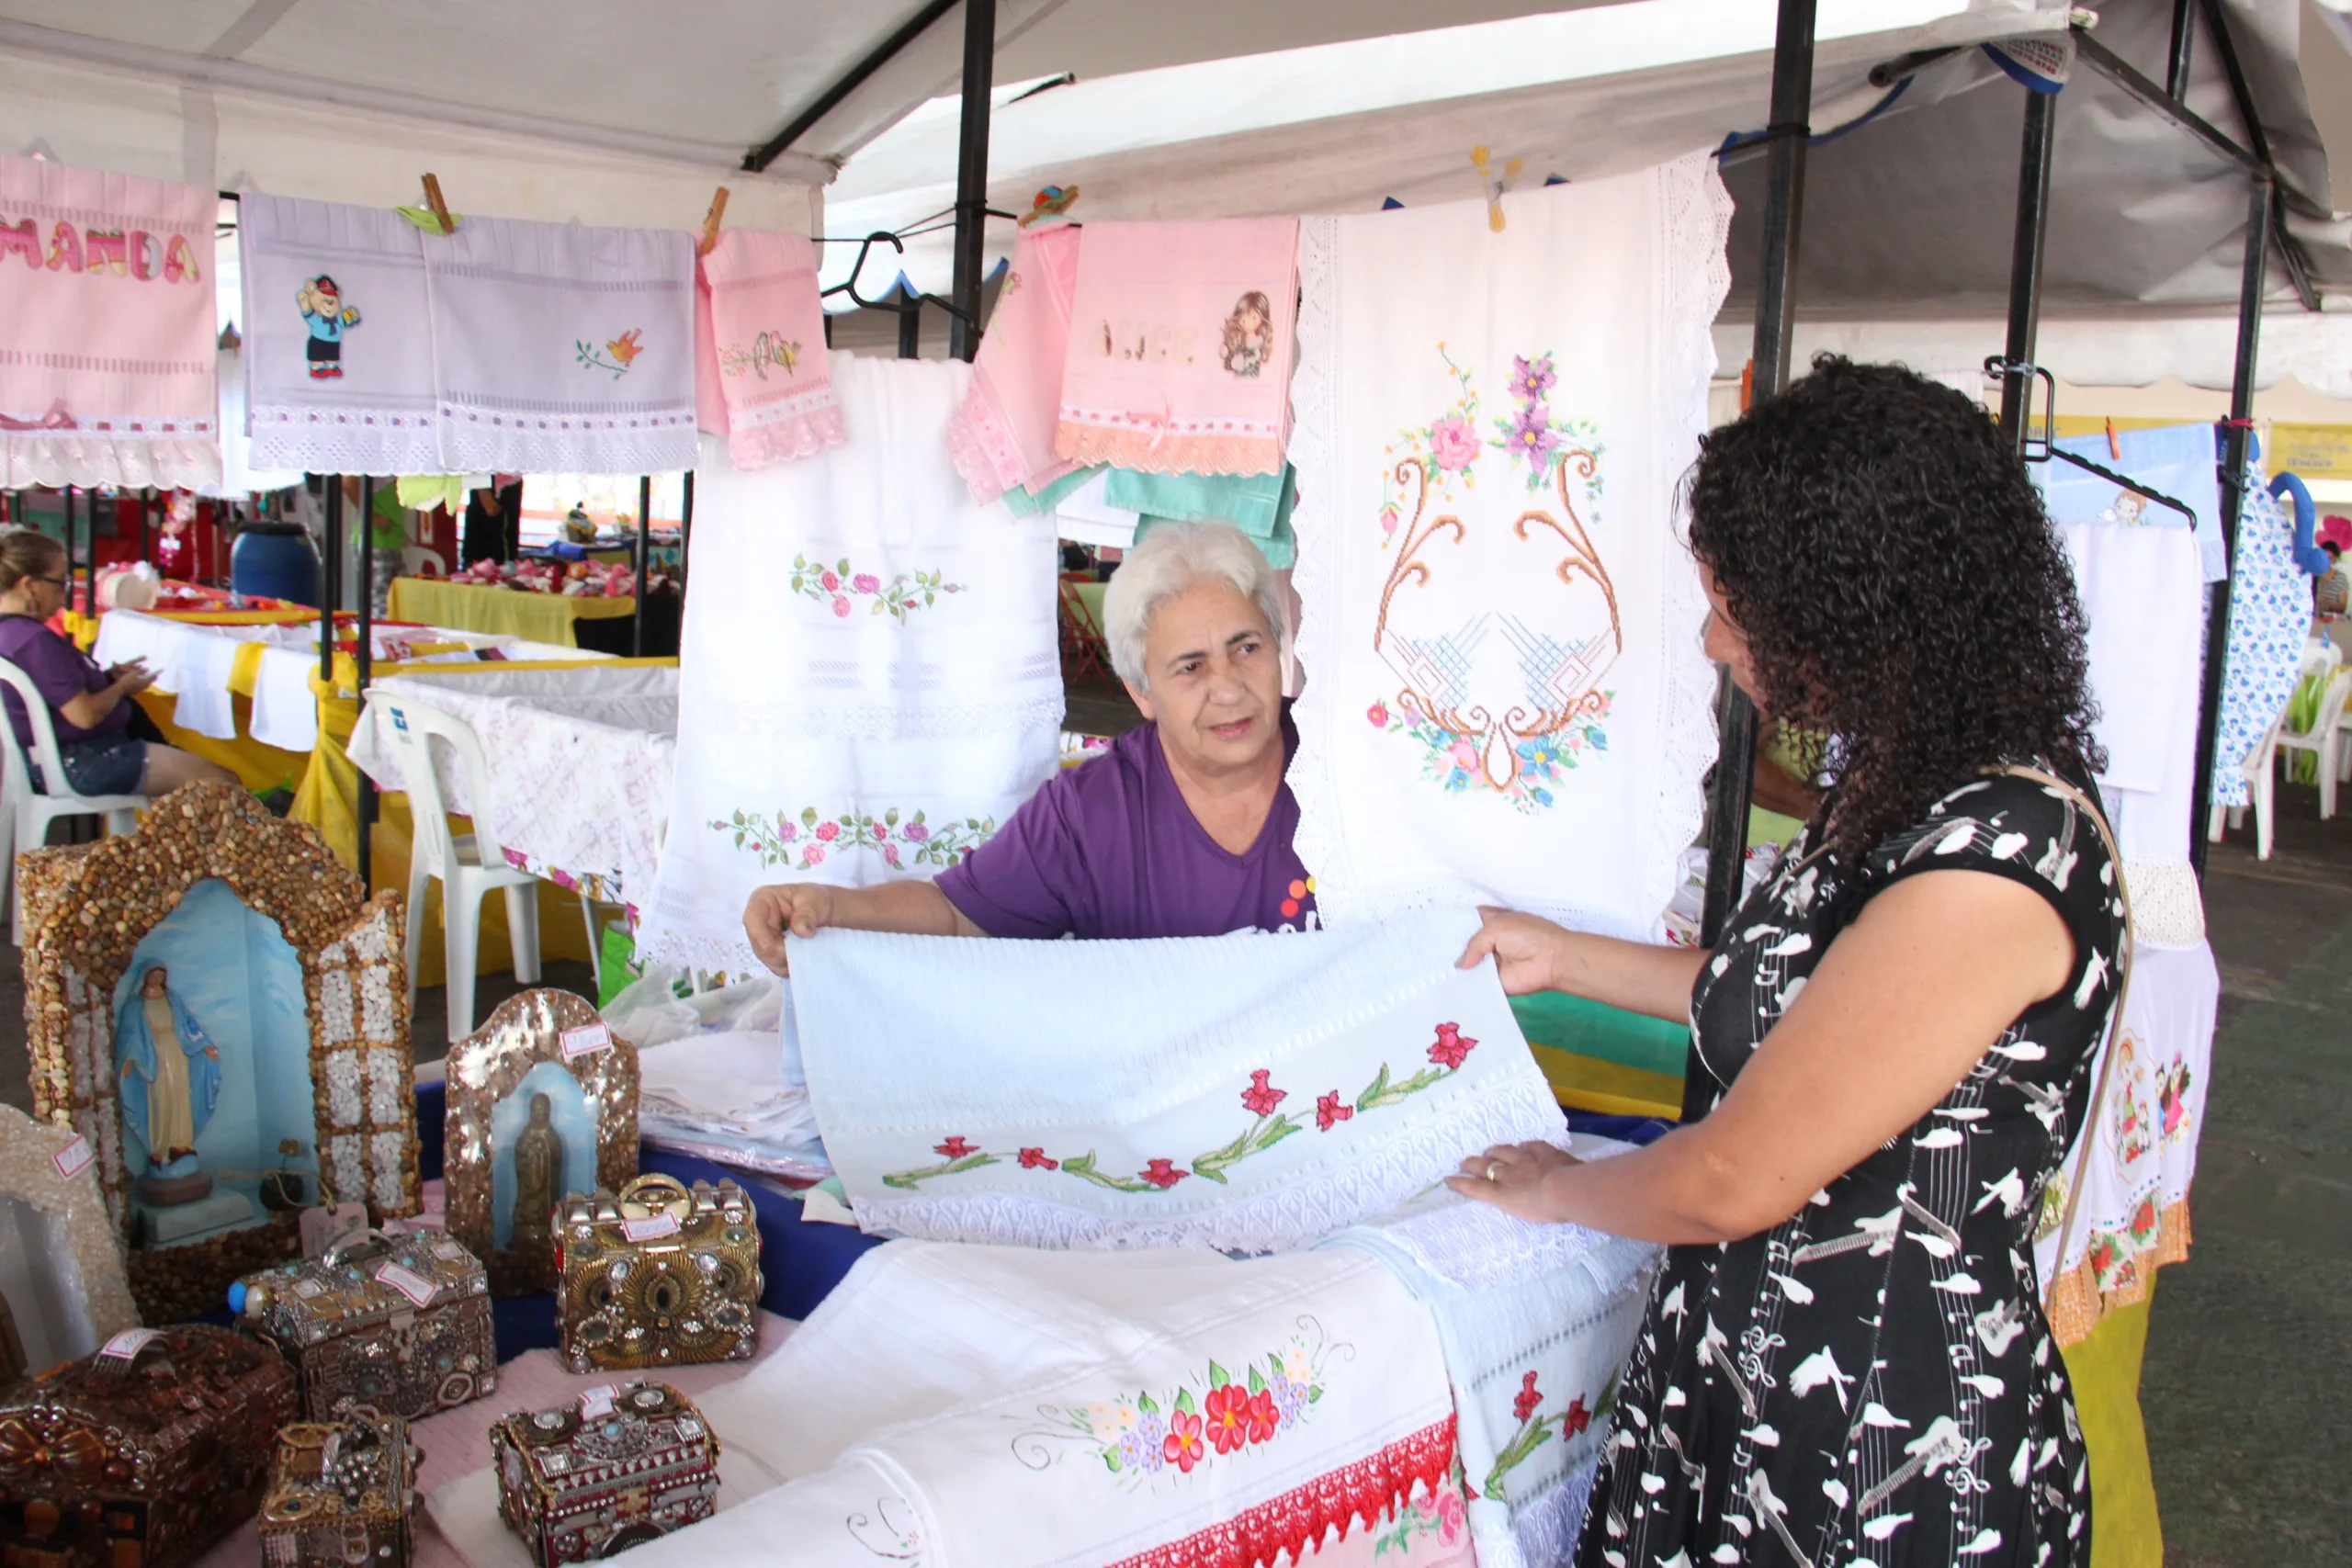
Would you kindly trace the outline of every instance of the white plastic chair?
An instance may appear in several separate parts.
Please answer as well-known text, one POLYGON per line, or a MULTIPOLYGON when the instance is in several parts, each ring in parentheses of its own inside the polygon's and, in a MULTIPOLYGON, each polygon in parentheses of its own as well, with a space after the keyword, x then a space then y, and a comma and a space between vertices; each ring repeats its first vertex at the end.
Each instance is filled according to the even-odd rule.
MULTIPOLYGON (((140 795, 84 795, 75 791, 64 770, 48 702, 29 675, 14 662, 0 659, 0 682, 15 691, 28 715, 34 739, 31 765, 38 767, 44 788, 37 791, 11 727, 0 760, 6 776, 0 779, 0 888, 16 895, 14 863, 17 847, 37 848, 45 843, 51 822, 63 816, 104 815, 110 833, 124 834, 136 830, 135 812, 148 802, 140 795)), ((21 897, 11 897, 10 940, 20 946, 21 897)))
POLYGON ((2338 784, 2346 763, 2352 763, 2352 753, 2347 753, 2345 722, 2347 699, 2352 699, 2352 671, 2335 670, 2330 674, 2309 732, 2296 733, 2279 726, 2274 739, 2278 751, 2309 753, 2314 756, 2320 796, 2320 818, 2324 821, 2335 815, 2338 784))
POLYGON ((481 899, 494 888, 504 891, 514 975, 525 985, 536 984, 541 976, 537 879, 531 873, 509 865, 489 823, 492 790, 480 740, 466 722, 405 697, 388 700, 379 694, 370 701, 381 705, 399 750, 402 776, 410 800, 413 831, 408 892, 406 942, 410 1004, 413 1010, 424 902, 431 879, 442 881, 448 1041, 455 1044, 472 1032, 481 899), (434 762, 432 741, 438 738, 461 769, 475 814, 473 834, 452 835, 434 762))

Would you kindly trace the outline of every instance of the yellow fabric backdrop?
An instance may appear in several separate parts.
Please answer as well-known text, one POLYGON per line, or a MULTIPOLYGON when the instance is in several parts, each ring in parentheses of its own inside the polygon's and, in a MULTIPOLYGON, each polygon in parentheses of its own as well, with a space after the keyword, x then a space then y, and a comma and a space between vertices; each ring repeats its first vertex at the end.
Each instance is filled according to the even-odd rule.
POLYGON ((576 648, 575 624, 578 620, 624 618, 635 612, 634 599, 560 595, 401 576, 391 581, 388 604, 390 619, 484 634, 517 636, 533 641, 576 648))
POLYGON ((2064 1352, 2088 1454, 2092 1495, 2092 1568, 2161 1568, 2164 1558, 2163 1538, 2139 1395, 2154 1285, 2149 1298, 2108 1313, 2090 1335, 2064 1352))

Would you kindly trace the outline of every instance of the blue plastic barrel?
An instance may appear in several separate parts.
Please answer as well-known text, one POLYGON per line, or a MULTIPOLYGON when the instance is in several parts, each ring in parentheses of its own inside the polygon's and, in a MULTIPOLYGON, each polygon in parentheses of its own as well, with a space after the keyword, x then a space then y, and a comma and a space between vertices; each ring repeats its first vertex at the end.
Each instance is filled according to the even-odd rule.
POLYGON ((300 525, 287 521, 256 521, 243 525, 233 546, 231 560, 231 586, 238 595, 273 597, 306 606, 319 604, 322 563, 306 530, 300 525))

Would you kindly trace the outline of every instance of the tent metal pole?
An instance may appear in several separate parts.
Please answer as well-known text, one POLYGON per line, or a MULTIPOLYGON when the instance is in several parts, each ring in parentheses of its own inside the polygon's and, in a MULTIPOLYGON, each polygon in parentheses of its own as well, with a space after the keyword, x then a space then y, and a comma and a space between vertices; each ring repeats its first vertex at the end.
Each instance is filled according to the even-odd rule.
POLYGON ((336 568, 341 549, 342 476, 330 475, 326 476, 322 498, 322 529, 324 548, 322 554, 320 604, 320 680, 324 684, 333 681, 334 633, 334 615, 336 594, 336 568))
POLYGON ((153 520, 158 508, 159 493, 152 485, 142 496, 140 519, 140 561, 147 561, 151 557, 153 520))
POLYGON ((965 36, 952 295, 955 310, 950 327, 950 355, 968 362, 976 356, 979 340, 992 82, 997 0, 965 0, 965 36))
POLYGON ((682 514, 680 536, 680 557, 677 574, 681 603, 683 637, 683 608, 690 556, 691 530, 694 515, 695 490, 695 474, 690 469, 684 475, 682 514))
MULTIPOLYGON (((1816 0, 1780 0, 1770 98, 1767 184, 1753 355, 1755 398, 1759 400, 1780 391, 1790 379, 1795 304, 1792 286, 1803 203, 1815 34, 1816 0)), ((1741 891, 1758 727, 1754 705, 1725 676, 1718 684, 1719 750, 1710 793, 1707 879, 1702 929, 1702 944, 1713 946, 1737 905, 1741 891)))
MULTIPOLYGON (((2222 522, 2225 558, 2233 572, 2239 525, 2245 498, 2245 473, 2250 440, 2261 312, 2267 270, 2269 220, 2276 190, 2267 178, 2251 181, 2230 418, 2224 426, 2221 457, 2222 522)), ((2215 586, 2209 613, 2192 787, 2189 852, 2193 866, 2201 880, 2206 869, 2217 746, 2218 716, 2225 673, 2233 577, 2215 586)))
POLYGON ((2006 344, 2007 368, 2001 381, 2001 428, 2018 452, 2025 451, 2034 378, 2026 367, 2034 362, 2054 142, 2057 94, 2029 91, 2026 97, 2006 344))
POLYGON ((2165 85, 2166 95, 2177 102, 2185 103, 2189 79, 2194 41, 2194 16, 2197 0, 2174 0, 2165 85))
POLYGON ((918 358, 921 354, 921 327, 922 298, 909 291, 902 281, 899 291, 898 320, 898 357, 904 359, 918 358))
POLYGON ((775 136, 745 155, 742 167, 748 172, 763 172, 798 139, 953 8, 957 0, 932 0, 803 110, 775 136))
MULTIPOLYGON (((362 478, 359 565, 361 591, 356 604, 356 687, 358 699, 364 704, 372 677, 372 604, 375 573, 373 536, 376 479, 371 476, 362 478)), ((378 812, 377 789, 365 770, 357 770, 357 869, 365 891, 372 891, 372 829, 378 812)))
POLYGON ((650 513, 651 502, 651 483, 650 475, 640 476, 637 533, 634 550, 634 600, 631 633, 631 657, 642 657, 644 652, 644 616, 646 606, 646 570, 650 557, 650 513))

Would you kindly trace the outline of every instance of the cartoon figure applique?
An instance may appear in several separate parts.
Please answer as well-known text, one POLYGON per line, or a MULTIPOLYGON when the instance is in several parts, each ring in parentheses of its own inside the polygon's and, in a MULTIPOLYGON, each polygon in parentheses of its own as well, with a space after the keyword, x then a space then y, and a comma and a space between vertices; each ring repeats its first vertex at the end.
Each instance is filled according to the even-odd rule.
POLYGON ((311 335, 306 348, 310 377, 314 379, 340 378, 343 374, 339 357, 345 331, 360 323, 360 312, 344 303, 337 286, 332 276, 322 275, 306 282, 298 291, 296 302, 311 335))
POLYGON ((1266 293, 1252 290, 1241 296, 1224 324, 1220 360, 1225 369, 1240 378, 1257 378, 1272 350, 1272 308, 1266 293))

